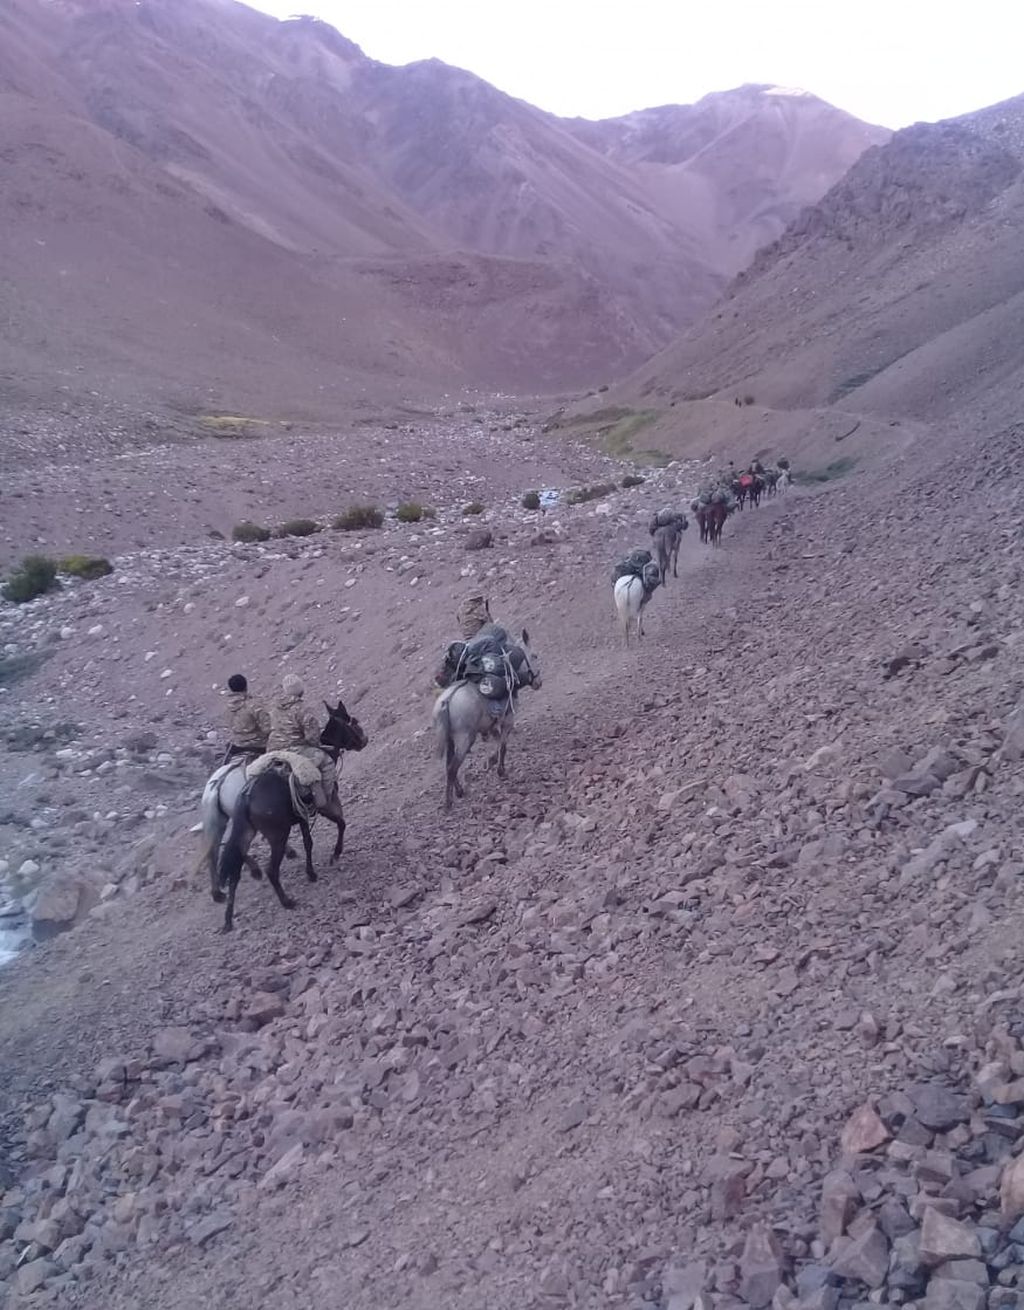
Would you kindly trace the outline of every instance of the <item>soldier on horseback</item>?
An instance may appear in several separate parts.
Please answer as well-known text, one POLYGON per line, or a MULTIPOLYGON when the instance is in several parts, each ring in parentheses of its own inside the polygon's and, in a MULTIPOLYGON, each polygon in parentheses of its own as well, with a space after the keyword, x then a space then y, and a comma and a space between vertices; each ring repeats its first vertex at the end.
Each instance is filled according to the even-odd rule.
POLYGON ((306 757, 320 770, 320 783, 313 787, 313 804, 319 810, 327 806, 337 781, 335 761, 320 746, 322 726, 317 715, 306 708, 303 702, 304 688, 301 678, 289 672, 283 679, 282 692, 272 704, 270 733, 266 746, 267 752, 286 751, 306 757))
POLYGON ((246 677, 240 674, 233 674, 228 681, 229 694, 227 704, 228 744, 224 759, 225 763, 237 757, 243 757, 250 760, 265 752, 271 727, 270 715, 265 708, 250 696, 246 677))
POLYGON ((460 605, 456 616, 462 641, 468 641, 478 634, 481 629, 492 621, 489 609, 489 603, 482 593, 472 593, 466 597, 460 605))

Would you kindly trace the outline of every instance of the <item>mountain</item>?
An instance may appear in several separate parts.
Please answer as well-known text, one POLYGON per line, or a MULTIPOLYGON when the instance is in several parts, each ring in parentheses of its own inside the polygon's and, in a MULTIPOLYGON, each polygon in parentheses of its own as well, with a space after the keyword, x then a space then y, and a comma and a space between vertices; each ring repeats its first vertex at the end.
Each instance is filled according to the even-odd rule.
POLYGON ((1024 395, 1024 95, 968 116, 935 124, 918 124, 896 134, 888 144, 866 152, 817 204, 808 208, 733 281, 717 309, 623 383, 616 400, 677 409, 688 401, 708 408, 748 394, 762 408, 795 410, 822 407, 901 419, 935 421, 970 412, 1014 415, 1024 395))
POLYGON ((329 25, 311 18, 279 22, 228 0, 8 0, 0 14, 0 156, 4 164, 0 274, 5 290, 0 383, 11 398, 59 387, 208 404, 312 411, 390 394, 465 385, 554 388, 606 380, 651 355, 712 302, 758 244, 779 235, 793 208, 824 193, 863 149, 887 135, 815 99, 755 86, 602 124, 558 119, 496 90, 475 76, 431 60, 396 69, 373 62, 329 25))

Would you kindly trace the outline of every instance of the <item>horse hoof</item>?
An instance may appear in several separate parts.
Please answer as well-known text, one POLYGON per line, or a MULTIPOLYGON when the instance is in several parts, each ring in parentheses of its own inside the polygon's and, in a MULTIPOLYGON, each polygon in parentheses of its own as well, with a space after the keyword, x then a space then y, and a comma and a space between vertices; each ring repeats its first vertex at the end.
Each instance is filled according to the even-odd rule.
POLYGON ((318 876, 315 872, 307 873, 307 880, 312 883, 318 882, 318 876))
POLYGON ((233 931, 233 924, 224 924, 220 930, 221 935, 227 934, 233 931))
POLYGON ((282 902, 283 908, 290 910, 296 909, 298 903, 294 898, 287 897, 282 902))
POLYGON ((217 890, 212 892, 212 900, 216 903, 224 903, 226 899, 225 892, 217 890))

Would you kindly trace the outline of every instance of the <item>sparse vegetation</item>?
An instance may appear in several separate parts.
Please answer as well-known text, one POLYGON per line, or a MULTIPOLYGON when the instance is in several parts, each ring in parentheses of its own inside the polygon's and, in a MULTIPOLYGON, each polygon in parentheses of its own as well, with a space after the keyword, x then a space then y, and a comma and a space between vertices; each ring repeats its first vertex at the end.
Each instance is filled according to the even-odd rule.
POLYGON ((538 510, 541 504, 539 492, 535 491, 529 491, 523 495, 521 503, 524 509, 531 510, 538 510))
POLYGON ((424 510, 423 506, 416 502, 404 502, 397 507, 396 513, 396 517, 400 522, 407 523, 416 523, 421 521, 424 516, 424 510))
POLYGON ((251 437, 259 434, 254 429, 270 427, 270 420, 234 415, 206 415, 200 417, 199 422, 210 435, 216 438, 226 439, 251 437))
POLYGON ((276 535, 280 537, 307 537, 322 531, 321 525, 315 520, 304 518, 290 520, 279 526, 276 535))
POLYGON ((644 484, 646 480, 643 476, 632 474, 628 474, 622 478, 621 485, 623 489, 630 489, 644 484))
POLYGON ((96 580, 114 573, 113 565, 106 558, 83 555, 72 555, 60 558, 57 562, 57 568, 59 572, 85 580, 96 580))
POLYGON ((843 477, 855 467, 857 460, 855 456, 845 456, 831 462, 822 468, 813 470, 802 470, 793 474, 793 481, 799 484, 825 483, 843 477))
POLYGON ((601 498, 614 492, 618 489, 614 483, 601 483, 572 489, 567 493, 566 500, 568 504, 580 504, 601 498))
POLYGON ((474 516, 482 514, 486 508, 480 501, 473 501, 464 506, 462 512, 464 516, 474 516))
POLYGON ((268 541, 272 535, 270 529, 249 521, 244 521, 235 525, 232 530, 232 539, 237 542, 244 543, 254 543, 268 541))
POLYGON ((384 520, 384 513, 378 507, 367 505, 353 505, 333 520, 332 527, 337 530, 344 531, 356 531, 382 528, 384 520))
POLYGON ((752 406, 755 402, 755 397, 750 394, 746 394, 743 398, 743 404, 746 406, 752 406))
POLYGON ((39 555, 31 555, 25 557, 17 568, 9 577, 0 591, 6 600, 19 604, 25 603, 45 594, 53 587, 57 576, 57 563, 47 556, 39 555))

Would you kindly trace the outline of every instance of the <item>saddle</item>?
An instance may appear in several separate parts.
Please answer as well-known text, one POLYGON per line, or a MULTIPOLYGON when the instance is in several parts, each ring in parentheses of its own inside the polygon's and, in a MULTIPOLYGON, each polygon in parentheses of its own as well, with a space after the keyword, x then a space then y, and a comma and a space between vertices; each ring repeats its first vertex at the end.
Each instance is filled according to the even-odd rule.
POLYGON ((637 577, 641 582, 646 593, 649 597, 661 582, 661 571, 648 550, 636 549, 629 553, 613 570, 613 583, 624 577, 637 577))
POLYGON ((319 783, 321 779, 320 769, 311 759, 297 752, 285 750, 264 753, 246 767, 246 780, 252 780, 272 768, 286 769, 301 788, 308 789, 319 783))

